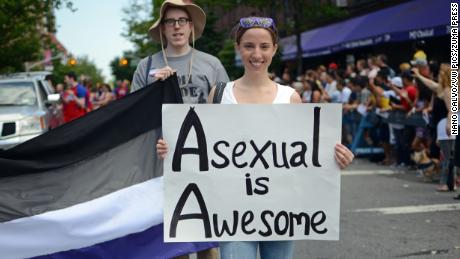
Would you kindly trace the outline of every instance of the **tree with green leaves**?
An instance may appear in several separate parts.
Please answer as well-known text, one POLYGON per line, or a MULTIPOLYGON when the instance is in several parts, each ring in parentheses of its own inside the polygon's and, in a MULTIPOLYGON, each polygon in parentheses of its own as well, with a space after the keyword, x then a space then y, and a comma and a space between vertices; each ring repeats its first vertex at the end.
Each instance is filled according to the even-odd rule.
POLYGON ((49 41, 48 32, 55 33, 55 24, 53 10, 62 7, 72 8, 72 2, 68 0, 17 0, 13 1, 9 0, 0 0, 0 73, 24 71, 24 62, 42 60, 44 47, 49 46, 49 41))
POLYGON ((217 55, 220 60, 224 66, 231 80, 232 80, 241 76, 242 76, 243 72, 243 68, 241 67, 236 66, 235 61, 235 51, 234 44, 233 40, 229 39, 227 40, 226 40, 223 47, 219 52, 217 55))
POLYGON ((64 82, 64 78, 65 74, 71 71, 75 72, 79 76, 83 75, 88 78, 92 81, 94 85, 99 82, 104 82, 104 78, 101 70, 97 68, 93 61, 92 61, 86 56, 76 58, 77 61, 75 65, 71 65, 67 64, 64 65, 59 63, 56 64, 53 73, 54 77, 54 81, 60 83, 64 82))
POLYGON ((110 66, 113 74, 116 80, 126 80, 124 79, 130 80, 132 79, 134 72, 136 68, 138 58, 134 56, 132 51, 125 51, 121 57, 116 57, 110 62, 110 66))
POLYGON ((210 12, 206 12, 207 16, 206 23, 202 37, 196 41, 195 46, 199 50, 210 54, 216 57, 223 46, 223 43, 227 37, 225 30, 216 30, 215 25, 218 19, 218 18, 213 11, 208 11, 210 12))
POLYGON ((158 44, 152 42, 148 34, 148 30, 153 23, 157 14, 153 11, 157 10, 154 6, 160 7, 161 2, 156 0, 152 0, 150 3, 145 1, 133 0, 128 7, 123 8, 124 15, 123 20, 127 24, 126 31, 122 35, 134 44, 135 49, 132 55, 136 55, 138 57, 144 57, 150 54, 161 50, 161 46, 158 44))

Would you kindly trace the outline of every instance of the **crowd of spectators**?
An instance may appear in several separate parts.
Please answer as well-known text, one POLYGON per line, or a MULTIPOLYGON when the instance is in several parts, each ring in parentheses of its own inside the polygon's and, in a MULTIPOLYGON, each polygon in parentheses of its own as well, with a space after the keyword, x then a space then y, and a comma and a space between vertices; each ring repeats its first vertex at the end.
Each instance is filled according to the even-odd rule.
POLYGON ((105 106, 115 100, 122 98, 128 94, 130 90, 130 82, 127 80, 117 80, 113 89, 109 84, 99 82, 94 85, 91 79, 83 75, 78 78, 74 72, 70 72, 65 75, 63 83, 59 83, 55 85, 55 92, 60 94, 62 102, 59 104, 58 109, 62 111, 62 123, 67 123, 103 106, 105 106))
MULTIPOLYGON (((412 60, 400 64, 398 68, 393 68, 388 65, 388 58, 385 54, 381 54, 358 60, 352 64, 348 64, 342 68, 335 62, 326 65, 321 65, 314 69, 307 69, 303 75, 298 75, 293 81, 288 69, 284 70, 280 78, 271 74, 274 81, 294 87, 301 96, 304 103, 341 103, 343 107, 343 117, 342 142, 353 149, 358 145, 377 147, 383 151, 378 163, 401 169, 416 169, 421 177, 429 181, 440 181, 436 191, 448 191, 453 189, 447 186, 449 166, 452 162, 452 158, 455 136, 450 136, 446 118, 449 114, 450 108, 450 64, 429 61, 425 53, 421 50, 417 50, 412 60)), ((460 176, 454 180, 453 188, 460 187, 460 176)))

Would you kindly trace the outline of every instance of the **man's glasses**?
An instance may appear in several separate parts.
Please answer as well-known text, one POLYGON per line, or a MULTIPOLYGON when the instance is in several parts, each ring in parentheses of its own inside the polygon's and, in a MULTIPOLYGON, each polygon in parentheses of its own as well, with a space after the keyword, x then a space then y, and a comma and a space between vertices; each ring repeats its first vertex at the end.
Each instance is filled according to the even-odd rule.
POLYGON ((179 26, 183 26, 189 23, 191 20, 187 18, 182 17, 178 19, 165 19, 163 20, 163 24, 170 27, 174 27, 176 24, 176 22, 179 26))
POLYGON ((264 17, 246 17, 240 19, 240 26, 243 28, 245 28, 260 27, 265 28, 275 28, 275 26, 274 22, 272 18, 264 17))

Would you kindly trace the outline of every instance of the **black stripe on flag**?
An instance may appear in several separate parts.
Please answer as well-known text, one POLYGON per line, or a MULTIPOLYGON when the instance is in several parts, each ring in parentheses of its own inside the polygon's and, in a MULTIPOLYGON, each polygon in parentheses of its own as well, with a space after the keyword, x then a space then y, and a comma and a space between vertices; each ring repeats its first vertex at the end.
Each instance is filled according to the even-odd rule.
POLYGON ((159 136, 160 130, 151 130, 109 150, 92 157, 65 167, 39 173, 2 178, 0 182, 0 223, 16 219, 40 214, 50 211, 61 209, 92 200, 133 185, 153 178, 162 172, 161 161, 155 153, 154 144, 159 136))
POLYGON ((143 133, 161 126, 161 109, 163 103, 183 103, 176 75, 164 81, 158 81, 121 99, 76 120, 50 131, 40 136, 8 150, 0 151, 0 178, 42 172, 64 167, 94 156, 129 140, 143 133))
POLYGON ((162 82, 157 82, 78 119, 20 145, 12 149, 0 152, 0 223, 64 208, 95 199, 132 185, 146 181, 162 174, 161 162, 157 157, 154 149, 156 140, 161 135, 161 109, 163 103, 181 103, 182 100, 176 76, 162 82))

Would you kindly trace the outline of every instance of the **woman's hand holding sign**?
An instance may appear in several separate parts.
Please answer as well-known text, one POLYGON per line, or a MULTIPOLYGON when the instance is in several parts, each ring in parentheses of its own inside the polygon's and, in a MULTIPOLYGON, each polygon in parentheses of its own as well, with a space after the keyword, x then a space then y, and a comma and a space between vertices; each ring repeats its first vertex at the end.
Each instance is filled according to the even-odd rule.
POLYGON ((343 169, 347 167, 353 161, 354 155, 348 148, 341 144, 336 144, 335 149, 335 158, 340 168, 343 169))
POLYGON ((162 159, 164 159, 166 157, 168 150, 168 146, 165 140, 163 139, 159 139, 156 145, 157 151, 158 156, 162 159))

